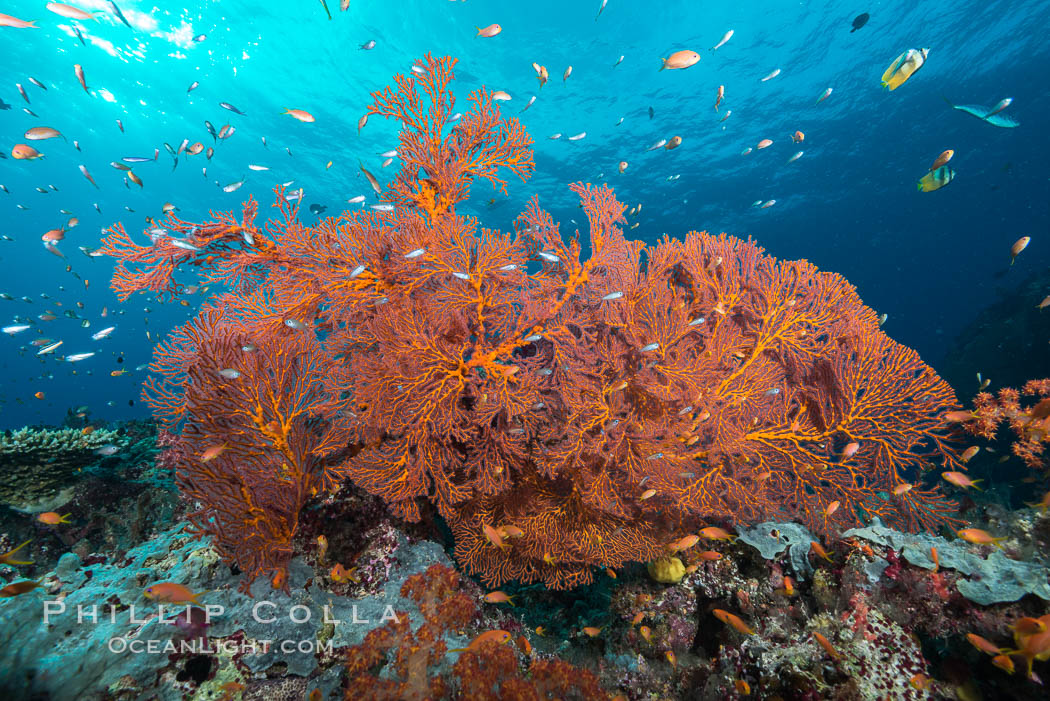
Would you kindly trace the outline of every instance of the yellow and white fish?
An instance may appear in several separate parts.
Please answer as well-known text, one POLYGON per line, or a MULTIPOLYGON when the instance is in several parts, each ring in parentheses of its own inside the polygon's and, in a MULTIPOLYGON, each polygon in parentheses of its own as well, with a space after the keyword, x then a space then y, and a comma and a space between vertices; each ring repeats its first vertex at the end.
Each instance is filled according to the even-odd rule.
POLYGON ((928 55, 929 48, 910 49, 898 56, 884 73, 881 80, 882 86, 892 91, 904 84, 907 80, 923 66, 928 55))

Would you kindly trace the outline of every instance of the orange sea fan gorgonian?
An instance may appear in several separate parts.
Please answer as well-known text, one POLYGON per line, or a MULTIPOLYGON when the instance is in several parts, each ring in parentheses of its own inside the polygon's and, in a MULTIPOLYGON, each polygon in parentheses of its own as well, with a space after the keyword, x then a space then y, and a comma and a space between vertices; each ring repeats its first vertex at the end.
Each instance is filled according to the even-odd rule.
POLYGON ((653 559, 701 523, 747 524, 770 518, 795 518, 825 534, 874 516, 904 528, 929 527, 952 520, 953 503, 918 478, 931 460, 947 470, 959 468, 943 415, 956 406, 953 391, 912 351, 887 337, 847 280, 802 261, 776 261, 751 241, 696 232, 650 245, 624 239, 623 208, 608 185, 572 184, 588 220, 587 255, 578 230, 566 238, 535 197, 508 231, 489 230, 456 209, 477 177, 503 188, 502 169, 526 178, 534 169, 530 139, 516 119, 504 117, 484 89, 474 93, 461 120, 454 120, 453 59, 426 57, 412 75, 395 77, 396 87, 375 93, 368 114, 398 121, 402 169, 382 197, 386 211, 349 212, 307 228, 278 187, 279 218, 259 228, 251 199, 239 220, 229 214, 199 226, 169 216, 149 246, 137 246, 121 228, 112 230, 103 250, 121 260, 113 285, 124 298, 138 289, 179 296, 175 272, 192 265, 210 282, 234 284, 161 348, 147 395, 161 417, 195 442, 197 455, 218 441, 231 447, 205 469, 183 464, 178 477, 200 508, 193 523, 226 544, 223 552, 253 576, 285 567, 296 522, 291 513, 310 496, 347 477, 386 501, 395 514, 416 521, 422 502, 431 501, 453 529, 459 562, 493 586, 515 578, 566 588, 592 580, 594 569, 653 559), (891 490, 906 481, 917 485, 896 497, 891 490))

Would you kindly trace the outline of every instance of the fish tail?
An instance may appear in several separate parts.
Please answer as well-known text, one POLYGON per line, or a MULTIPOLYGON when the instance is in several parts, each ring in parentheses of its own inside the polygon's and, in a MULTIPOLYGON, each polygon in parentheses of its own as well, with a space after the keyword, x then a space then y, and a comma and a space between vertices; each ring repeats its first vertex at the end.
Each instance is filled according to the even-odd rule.
POLYGON ((660 71, 664 70, 666 67, 667 59, 665 58, 661 58, 662 64, 660 71))
POLYGON ((476 28, 477 32, 474 38, 476 39, 481 33, 481 29, 479 26, 475 25, 475 30, 476 28))

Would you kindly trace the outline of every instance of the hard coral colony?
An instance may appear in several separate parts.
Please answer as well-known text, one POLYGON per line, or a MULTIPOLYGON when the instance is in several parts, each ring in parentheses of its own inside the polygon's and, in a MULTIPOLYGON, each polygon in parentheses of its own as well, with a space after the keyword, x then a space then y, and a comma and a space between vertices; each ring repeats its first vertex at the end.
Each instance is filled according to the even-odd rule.
POLYGON ((504 117, 484 88, 469 95, 470 109, 454 122, 453 59, 426 56, 411 75, 395 77, 396 87, 374 93, 367 115, 399 120, 401 171, 380 198, 390 210, 350 213, 307 227, 278 188, 278 220, 257 226, 257 202, 206 224, 190 224, 169 212, 163 227, 183 235, 140 246, 117 224, 102 251, 120 260, 112 284, 124 300, 137 290, 180 296, 176 270, 192 265, 209 281, 231 286, 159 347, 145 395, 161 422, 182 432, 177 482, 197 510, 191 517, 197 532, 212 535, 220 552, 251 578, 286 570, 303 503, 348 478, 385 500, 394 513, 410 521, 421 519, 420 503, 430 500, 454 531, 457 559, 491 586, 515 579, 563 589, 591 581, 594 570, 654 559, 706 521, 743 523, 795 517, 824 534, 873 516, 906 529, 953 522, 954 505, 935 488, 914 487, 888 499, 883 496, 932 461, 941 469, 959 469, 942 415, 956 407, 953 391, 912 351, 887 337, 847 280, 802 261, 776 261, 751 241, 694 232, 650 246, 623 238, 623 208, 608 185, 570 184, 588 217, 589 235, 563 238, 559 226, 534 198, 509 232, 487 229, 455 209, 479 178, 505 191, 504 170, 525 179, 534 171, 531 140, 517 119, 504 117), (512 526, 517 536, 493 543, 485 532, 507 533, 512 526), (229 447, 205 462, 199 456, 221 444, 229 447))

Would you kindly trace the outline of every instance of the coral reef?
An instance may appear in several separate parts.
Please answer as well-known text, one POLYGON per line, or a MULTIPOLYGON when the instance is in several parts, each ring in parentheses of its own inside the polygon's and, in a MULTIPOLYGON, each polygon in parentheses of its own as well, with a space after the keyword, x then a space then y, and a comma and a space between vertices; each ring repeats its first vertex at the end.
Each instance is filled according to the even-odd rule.
POLYGON ((517 642, 528 664, 526 674, 522 673, 518 653, 508 643, 512 636, 509 632, 499 630, 482 633, 459 656, 450 673, 443 664, 449 649, 443 640, 446 636, 470 625, 479 613, 473 598, 462 591, 457 572, 445 566, 434 563, 423 573, 411 576, 402 587, 401 595, 416 602, 425 621, 413 630, 406 615, 370 632, 362 644, 347 651, 347 699, 390 700, 459 698, 484 700, 511 699, 559 699, 584 701, 608 699, 594 675, 560 660, 533 656, 527 639, 521 636, 517 642), (491 640, 482 637, 500 634, 491 640))
POLYGON ((119 447, 125 444, 126 440, 115 431, 101 430, 90 432, 69 428, 63 429, 38 429, 26 427, 13 432, 3 432, 0 436, 0 502, 18 510, 33 513, 58 509, 71 498, 73 485, 83 470, 101 459, 98 451, 108 446, 119 447))
POLYGON ((454 532, 457 560, 492 585, 516 579, 565 589, 592 581, 594 570, 653 560, 702 521, 750 523, 793 516, 818 533, 832 533, 872 516, 908 529, 954 522, 952 501, 917 478, 928 466, 959 467, 943 415, 956 406, 953 391, 913 352, 887 337, 846 280, 803 261, 776 261, 750 241, 696 232, 649 247, 623 238, 623 207, 608 186, 571 185, 589 221, 587 256, 578 231, 564 241, 559 226, 534 198, 508 233, 486 229, 455 210, 477 178, 503 188, 502 172, 528 177, 533 168, 531 140, 516 120, 502 115, 485 89, 474 92, 461 119, 454 120, 453 59, 427 56, 392 88, 374 93, 369 113, 398 121, 402 167, 378 211, 349 213, 307 228, 278 187, 277 219, 257 227, 257 204, 197 225, 170 215, 143 246, 117 225, 100 250, 119 260, 112 286, 123 299, 139 290, 175 297, 184 291, 175 273, 195 267, 207 281, 231 285, 158 349, 146 397, 165 426, 182 434, 179 487, 200 508, 190 516, 196 532, 212 536, 220 552, 252 578, 269 572, 282 584, 303 504, 347 478, 384 500, 395 514, 415 522, 429 500, 454 532), (911 480, 915 487, 887 500, 882 493, 911 480))

